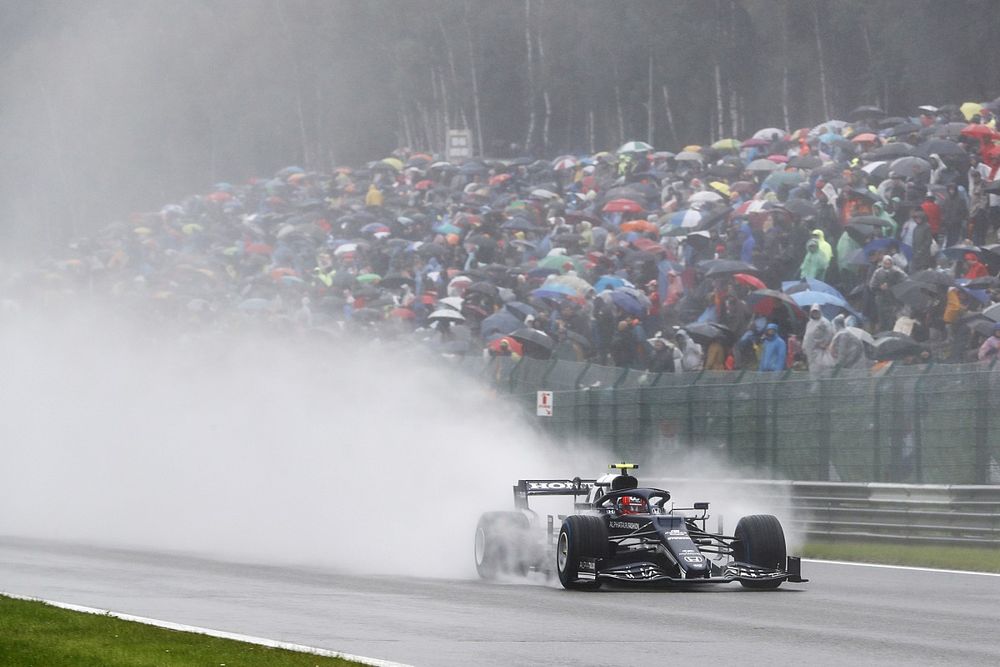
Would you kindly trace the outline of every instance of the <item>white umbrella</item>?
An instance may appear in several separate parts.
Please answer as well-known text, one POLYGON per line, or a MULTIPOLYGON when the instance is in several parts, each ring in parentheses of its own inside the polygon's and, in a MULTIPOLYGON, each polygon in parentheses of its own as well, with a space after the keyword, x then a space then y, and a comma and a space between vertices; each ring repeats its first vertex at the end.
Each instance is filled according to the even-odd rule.
POLYGON ((702 162, 705 158, 700 154, 695 152, 689 151, 682 151, 675 156, 675 161, 693 161, 702 162))
POLYGON ((558 198, 558 194, 544 189, 534 189, 530 194, 530 196, 539 199, 554 199, 558 198))
POLYGON ((354 243, 348 243, 342 245, 335 249, 334 254, 336 256, 341 256, 347 253, 356 251, 358 246, 354 243))
POLYGON ((459 312, 450 308, 445 308, 432 312, 428 318, 429 321, 445 321, 460 322, 465 321, 465 317, 459 312))
POLYGON ((629 141, 618 148, 617 153, 625 153, 646 152, 654 150, 650 144, 640 141, 629 141))
POLYGON ((756 131, 753 136, 754 139, 772 141, 776 134, 778 139, 783 138, 786 134, 784 130, 778 128, 770 127, 756 131))
POLYGON ((723 200, 723 198, 719 193, 708 191, 700 191, 691 196, 688 201, 692 203, 701 202, 718 202, 723 200))
POLYGON ((463 297, 450 296, 440 299, 438 303, 445 306, 450 309, 457 311, 461 311, 462 305, 464 301, 463 297))
POLYGON ((747 165, 746 170, 751 171, 768 171, 766 172, 774 171, 782 167, 780 164, 767 159, 762 158, 754 160, 747 165))

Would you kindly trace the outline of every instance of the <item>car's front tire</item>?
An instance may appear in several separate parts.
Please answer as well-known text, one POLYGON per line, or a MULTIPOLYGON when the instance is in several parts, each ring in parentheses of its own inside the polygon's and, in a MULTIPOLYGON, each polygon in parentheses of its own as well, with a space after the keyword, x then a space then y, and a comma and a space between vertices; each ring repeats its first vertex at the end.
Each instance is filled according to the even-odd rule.
MULTIPOLYGON (((786 545, 783 530, 777 518, 771 515, 750 515, 740 519, 734 533, 736 541, 734 557, 737 561, 769 569, 783 570, 786 566, 786 545)), ((749 589, 768 590, 776 589, 782 584, 782 580, 751 581, 740 580, 741 585, 749 589)))
POLYGON ((571 515, 564 520, 558 538, 556 548, 556 569, 561 584, 568 589, 597 589, 602 584, 598 578, 581 580, 579 576, 579 562, 581 558, 606 558, 609 551, 608 527, 603 517, 592 515, 571 515))

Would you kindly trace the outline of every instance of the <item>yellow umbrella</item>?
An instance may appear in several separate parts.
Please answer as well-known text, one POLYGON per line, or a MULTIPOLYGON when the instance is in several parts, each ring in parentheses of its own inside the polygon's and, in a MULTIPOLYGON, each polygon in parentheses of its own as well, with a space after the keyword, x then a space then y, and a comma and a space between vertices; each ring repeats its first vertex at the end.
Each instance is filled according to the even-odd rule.
POLYGON ((710 146, 714 149, 722 151, 727 150, 734 150, 738 151, 740 148, 740 142, 732 138, 725 138, 717 141, 710 146))
POLYGON ((719 181, 714 181, 709 184, 711 188, 722 194, 728 198, 731 194, 730 187, 726 183, 719 181))
POLYGON ((975 102, 965 102, 960 106, 960 110, 967 121, 971 121, 972 117, 981 113, 983 109, 983 105, 975 102))
POLYGON ((402 170, 404 166, 403 162, 397 158, 389 157, 382 160, 381 162, 390 166, 394 169, 398 171, 402 170))
POLYGON ((697 145, 686 145, 682 150, 682 151, 697 152, 701 150, 703 146, 697 145))

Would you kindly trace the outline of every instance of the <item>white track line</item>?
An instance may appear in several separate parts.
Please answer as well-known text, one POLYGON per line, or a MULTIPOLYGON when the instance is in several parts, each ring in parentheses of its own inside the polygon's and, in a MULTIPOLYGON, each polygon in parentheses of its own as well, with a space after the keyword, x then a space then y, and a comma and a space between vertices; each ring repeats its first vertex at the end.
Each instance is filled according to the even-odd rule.
POLYGON ((84 613, 110 616, 121 620, 135 622, 171 630, 201 634, 217 638, 227 639, 272 648, 312 654, 319 656, 344 659, 375 667, 411 667, 405 664, 302 645, 235 633, 181 624, 89 607, 4 592, 0 591, 0 596, 21 600, 41 602, 59 608, 84 613))
POLYGON ((994 573, 973 571, 920 567, 856 562, 813 559, 808 559, 802 558, 803 562, 808 562, 826 564, 843 565, 891 569, 938 573, 971 575, 995 577, 1000 577, 1000 573, 994 573))

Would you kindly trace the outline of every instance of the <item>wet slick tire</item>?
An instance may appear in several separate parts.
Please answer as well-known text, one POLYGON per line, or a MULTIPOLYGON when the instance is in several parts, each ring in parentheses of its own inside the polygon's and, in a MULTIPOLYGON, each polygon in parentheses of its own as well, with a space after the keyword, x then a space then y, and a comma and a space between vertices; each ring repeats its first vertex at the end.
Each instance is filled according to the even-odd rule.
POLYGON ((490 512, 482 515, 479 520, 476 529, 474 550, 476 569, 481 578, 491 580, 503 575, 513 574, 522 575, 527 572, 528 566, 526 559, 529 555, 530 525, 527 517, 517 512, 490 512))
MULTIPOLYGON (((771 515, 750 515, 740 519, 735 530, 734 537, 738 540, 736 547, 735 560, 765 568, 783 570, 786 566, 786 545, 782 527, 777 518, 771 515)), ((764 590, 777 589, 783 581, 740 581, 742 586, 749 589, 764 590)))
POLYGON ((569 589, 586 589, 593 590, 601 587, 600 579, 580 580, 578 568, 580 558, 606 558, 609 551, 608 527, 603 517, 591 515, 570 515, 563 521, 556 547, 556 568, 559 579, 563 587, 569 589))

